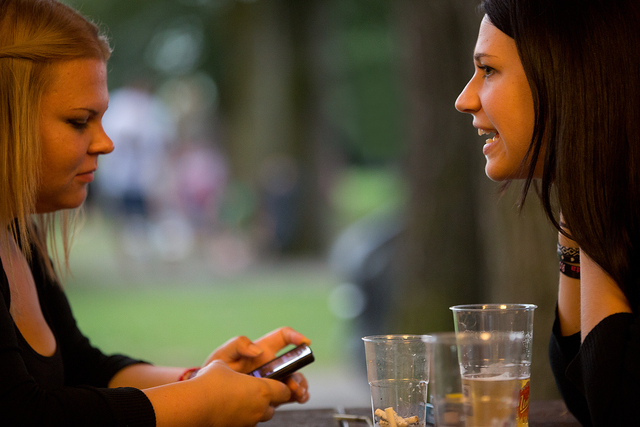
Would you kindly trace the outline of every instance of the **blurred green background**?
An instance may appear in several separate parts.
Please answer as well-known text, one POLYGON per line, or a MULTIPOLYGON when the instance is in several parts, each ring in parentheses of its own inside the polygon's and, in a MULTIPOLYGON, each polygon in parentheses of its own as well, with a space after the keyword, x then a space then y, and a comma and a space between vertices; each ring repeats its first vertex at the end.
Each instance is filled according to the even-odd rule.
POLYGON ((532 381, 533 399, 557 396, 546 360, 546 346, 555 304, 554 234, 532 199, 519 214, 516 185, 499 198, 499 187, 484 176, 481 143, 467 118, 453 109, 454 100, 473 72, 472 53, 480 19, 475 0, 67 0, 105 29, 115 50, 108 66, 111 103, 104 124, 117 149, 102 160, 86 206, 86 224, 74 244, 66 287, 81 328, 103 349, 128 353, 157 363, 197 365, 218 345, 237 334, 256 338, 278 326, 289 325, 311 337, 318 362, 307 369, 312 385, 312 406, 369 405, 361 337, 366 334, 423 333, 453 329, 449 305, 478 302, 520 302, 537 304, 532 381))
POLYGON ((313 340, 319 365, 332 365, 341 358, 340 343, 347 333, 348 324, 337 317, 329 310, 328 299, 331 291, 339 282, 321 262, 310 259, 259 265, 231 275, 220 276, 201 262, 187 261, 172 265, 157 263, 116 268, 116 249, 110 242, 111 227, 107 223, 91 218, 74 243, 71 265, 73 275, 67 278, 66 289, 81 327, 100 347, 109 352, 126 351, 159 364, 176 365, 199 365, 216 346, 237 335, 245 335, 254 339, 281 326, 290 326, 304 332, 313 340), (99 246, 94 242, 107 242, 99 246))

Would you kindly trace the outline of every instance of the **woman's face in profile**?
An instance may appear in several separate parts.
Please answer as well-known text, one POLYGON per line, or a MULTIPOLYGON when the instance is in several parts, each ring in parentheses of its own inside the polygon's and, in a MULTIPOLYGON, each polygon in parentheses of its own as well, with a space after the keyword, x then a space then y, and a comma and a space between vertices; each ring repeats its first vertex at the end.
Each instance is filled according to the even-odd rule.
MULTIPOLYGON (((534 110, 532 94, 513 39, 496 28, 485 16, 481 24, 478 38, 474 53, 475 73, 456 101, 456 107, 459 111, 473 115, 473 126, 477 128, 480 135, 487 134, 487 140, 482 150, 487 162, 485 170, 488 177, 496 181, 522 178, 526 178, 528 167, 523 168, 521 163, 526 154, 532 138, 534 125, 534 110)), ((542 161, 536 171, 536 177, 541 176, 542 161)))
POLYGON ((111 152, 114 146, 102 128, 102 117, 108 106, 108 97, 106 64, 102 60, 90 59, 76 59, 57 63, 51 66, 52 79, 42 96, 39 125, 42 153, 42 161, 40 167, 40 179, 36 207, 38 213, 52 212, 61 209, 71 209, 80 206, 86 198, 87 186, 93 179, 99 155, 111 152))

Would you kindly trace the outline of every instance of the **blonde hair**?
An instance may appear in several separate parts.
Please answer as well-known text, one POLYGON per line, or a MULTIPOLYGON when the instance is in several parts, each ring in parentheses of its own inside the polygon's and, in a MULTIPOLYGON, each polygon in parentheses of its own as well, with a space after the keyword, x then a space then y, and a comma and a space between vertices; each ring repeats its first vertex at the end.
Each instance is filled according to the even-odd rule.
MULTIPOLYGON (((39 120, 41 99, 48 86, 51 66, 60 61, 84 58, 108 60, 111 53, 108 41, 96 25, 71 8, 54 0, 0 0, 0 198, 0 224, 8 224, 9 231, 21 248, 28 260, 32 255, 32 245, 43 255, 48 273, 54 276, 54 269, 47 257, 47 236, 53 236, 57 215, 62 225, 65 265, 68 261, 68 252, 73 214, 65 211, 60 214, 38 214, 32 217, 36 212, 36 199, 40 181, 39 168, 41 158, 39 120)), ((0 232, 0 243, 6 251, 9 244, 7 234, 0 232)), ((59 264, 55 249, 53 256, 59 264)))

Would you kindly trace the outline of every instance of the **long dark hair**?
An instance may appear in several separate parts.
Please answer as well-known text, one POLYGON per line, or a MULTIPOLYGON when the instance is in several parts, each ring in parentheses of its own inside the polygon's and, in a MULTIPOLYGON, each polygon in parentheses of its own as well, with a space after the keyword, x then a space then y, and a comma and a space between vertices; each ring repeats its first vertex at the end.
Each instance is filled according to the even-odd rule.
POLYGON ((529 173, 522 190, 523 201, 530 187, 537 158, 544 152, 544 170, 540 187, 540 197, 548 218, 559 229, 558 215, 560 211, 571 234, 583 250, 617 282, 635 309, 640 301, 640 177, 636 168, 640 160, 640 32, 637 27, 640 17, 640 1, 633 0, 483 0, 481 8, 493 25, 514 39, 533 94, 536 115, 534 133, 527 158, 529 173))

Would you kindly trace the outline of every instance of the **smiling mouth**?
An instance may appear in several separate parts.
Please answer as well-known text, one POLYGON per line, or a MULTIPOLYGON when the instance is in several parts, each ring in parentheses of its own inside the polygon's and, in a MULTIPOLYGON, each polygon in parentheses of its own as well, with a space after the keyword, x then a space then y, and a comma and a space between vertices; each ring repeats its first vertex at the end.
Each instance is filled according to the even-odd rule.
POLYGON ((494 142, 498 139, 499 135, 497 132, 494 132, 486 131, 483 129, 478 129, 478 134, 479 136, 486 135, 490 135, 494 134, 493 136, 485 140, 485 144, 488 144, 494 142))

